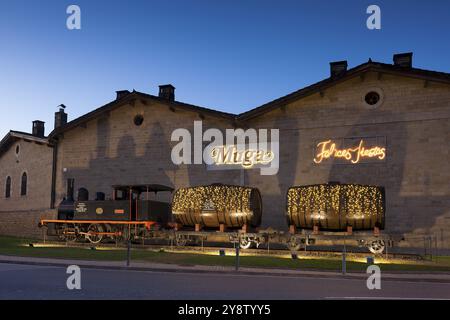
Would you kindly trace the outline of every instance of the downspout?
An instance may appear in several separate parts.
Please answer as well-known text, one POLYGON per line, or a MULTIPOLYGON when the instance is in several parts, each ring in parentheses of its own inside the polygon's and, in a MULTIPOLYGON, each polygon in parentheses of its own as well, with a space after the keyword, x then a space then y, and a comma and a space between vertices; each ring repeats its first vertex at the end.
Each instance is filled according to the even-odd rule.
POLYGON ((57 139, 54 139, 53 142, 54 144, 53 149, 53 153, 52 172, 51 193, 51 200, 50 207, 51 209, 55 209, 56 194, 56 178, 57 160, 57 156, 58 146, 57 139))

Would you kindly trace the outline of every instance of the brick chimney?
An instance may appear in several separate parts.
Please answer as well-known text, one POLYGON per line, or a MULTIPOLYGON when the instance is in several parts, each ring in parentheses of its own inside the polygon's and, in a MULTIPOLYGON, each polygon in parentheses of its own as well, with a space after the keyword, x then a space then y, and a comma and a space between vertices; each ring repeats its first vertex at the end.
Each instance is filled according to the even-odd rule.
POLYGON ((166 84, 168 85, 160 85, 159 88, 159 97, 170 101, 174 101, 175 99, 175 87, 172 85, 170 84, 166 84))
POLYGON ((412 57, 413 53, 411 52, 407 52, 409 53, 405 53, 395 54, 393 56, 393 61, 395 66, 399 66, 407 68, 411 68, 412 66, 412 57))
POLYGON ((66 124, 67 122, 67 112, 66 114, 64 110, 66 107, 65 105, 61 104, 58 112, 55 112, 55 116, 54 127, 55 129, 60 127, 66 124))
POLYGON ((129 94, 131 93, 127 90, 118 90, 120 91, 116 91, 116 100, 118 100, 124 97, 129 94))
POLYGON ((347 71, 347 67, 348 65, 346 60, 342 61, 330 62, 330 76, 333 77, 338 76, 346 72, 347 71))
POLYGON ((32 135, 38 137, 43 138, 45 135, 45 122, 38 120, 36 120, 32 122, 32 135))

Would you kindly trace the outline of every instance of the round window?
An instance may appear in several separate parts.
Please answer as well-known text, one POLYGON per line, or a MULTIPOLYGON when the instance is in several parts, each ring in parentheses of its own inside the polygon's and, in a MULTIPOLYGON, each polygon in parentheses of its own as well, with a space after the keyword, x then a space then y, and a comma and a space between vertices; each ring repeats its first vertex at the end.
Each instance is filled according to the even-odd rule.
POLYGON ((378 103, 380 99, 380 95, 376 92, 375 91, 371 91, 365 95, 365 102, 369 105, 373 106, 377 104, 378 103))
POLYGON ((144 117, 141 115, 136 115, 134 118, 134 124, 137 126, 143 125, 142 124, 144 120, 144 117))
POLYGON ((384 95, 382 89, 377 87, 373 87, 375 88, 370 88, 365 91, 361 97, 362 103, 366 108, 372 109, 377 108, 383 104, 384 99, 384 95))

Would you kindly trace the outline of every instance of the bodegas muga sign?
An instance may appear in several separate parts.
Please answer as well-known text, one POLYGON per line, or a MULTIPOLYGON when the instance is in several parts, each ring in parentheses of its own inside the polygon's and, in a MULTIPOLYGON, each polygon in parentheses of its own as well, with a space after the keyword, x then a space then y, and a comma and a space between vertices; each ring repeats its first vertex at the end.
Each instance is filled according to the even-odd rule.
POLYGON ((356 164, 361 163, 369 163, 384 161, 386 157, 386 137, 367 137, 365 138, 349 138, 331 139, 320 141, 316 144, 315 150, 314 163, 319 164, 333 160, 337 160, 338 163, 356 164))

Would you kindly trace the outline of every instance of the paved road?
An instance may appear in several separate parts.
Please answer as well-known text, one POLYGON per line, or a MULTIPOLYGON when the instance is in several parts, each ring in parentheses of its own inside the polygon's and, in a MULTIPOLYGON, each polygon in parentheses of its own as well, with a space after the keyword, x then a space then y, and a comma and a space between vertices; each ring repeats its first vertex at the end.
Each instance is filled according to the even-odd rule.
POLYGON ((81 269, 81 290, 67 290, 66 283, 68 275, 64 267, 56 267, 0 263, 0 299, 181 299, 286 299, 373 298, 379 299, 390 298, 403 298, 450 299, 450 283, 420 282, 392 281, 382 281, 382 290, 368 290, 364 280, 321 278, 253 275, 205 274, 116 270, 88 269, 81 269))

